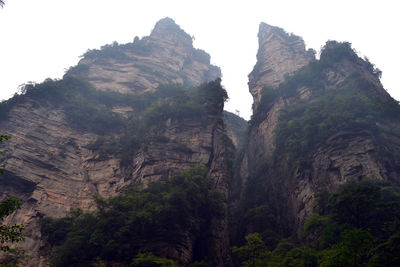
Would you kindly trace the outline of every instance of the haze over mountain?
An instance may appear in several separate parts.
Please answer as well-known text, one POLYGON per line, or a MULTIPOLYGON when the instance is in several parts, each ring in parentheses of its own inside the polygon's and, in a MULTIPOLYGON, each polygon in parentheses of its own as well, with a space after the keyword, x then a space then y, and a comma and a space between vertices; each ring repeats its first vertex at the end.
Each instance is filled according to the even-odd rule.
POLYGON ((242 117, 249 121, 251 114, 252 98, 247 89, 248 74, 256 62, 257 38, 258 24, 262 21, 278 26, 303 38, 307 47, 315 49, 318 53, 327 40, 350 41, 359 53, 366 56, 383 71, 382 79, 384 86, 395 99, 400 99, 400 94, 397 76, 397 64, 400 60, 398 53, 392 52, 397 50, 398 37, 395 33, 400 20, 397 14, 398 5, 396 1, 386 1, 378 5, 372 0, 359 0, 351 1, 339 0, 332 3, 310 0, 303 2, 290 0, 274 1, 265 1, 253 0, 249 2, 221 0, 217 2, 206 0, 201 3, 184 3, 178 0, 163 1, 153 0, 138 2, 116 0, 111 6, 109 1, 101 0, 71 1, 61 0, 57 1, 43 0, 35 2, 27 0, 9 1, 0 11, 0 24, 5 25, 2 29, 2 37, 5 41, 0 43, 0 73, 7 73, 0 80, 0 99, 7 99, 15 93, 20 85, 29 81, 41 82, 48 78, 61 78, 69 67, 77 64, 79 57, 89 49, 98 49, 102 46, 116 41, 121 44, 132 42, 135 36, 143 37, 149 35, 156 21, 167 16, 172 17, 186 32, 195 37, 194 46, 208 52, 211 56, 211 62, 222 69, 223 85, 227 88, 230 98, 224 108, 231 112, 239 110, 242 117))
POLYGON ((307 49, 302 38, 266 23, 259 24, 257 62, 249 75, 248 89, 253 97, 253 115, 248 123, 237 115, 222 111, 229 95, 221 83, 221 69, 210 62, 210 54, 194 47, 192 37, 170 18, 164 18, 157 22, 150 35, 125 44, 115 43, 87 51, 77 65, 70 68, 61 80, 50 80, 25 86, 20 94, 0 104, 0 132, 12 137, 1 145, 0 167, 6 171, 0 178, 2 198, 14 196, 22 200, 22 208, 3 222, 9 224, 24 223, 26 241, 18 244, 22 250, 6 259, 17 258, 22 266, 312 266, 398 266, 400 206, 400 106, 381 85, 381 71, 366 59, 360 58, 348 42, 329 41, 325 44, 318 59, 312 49, 307 49))

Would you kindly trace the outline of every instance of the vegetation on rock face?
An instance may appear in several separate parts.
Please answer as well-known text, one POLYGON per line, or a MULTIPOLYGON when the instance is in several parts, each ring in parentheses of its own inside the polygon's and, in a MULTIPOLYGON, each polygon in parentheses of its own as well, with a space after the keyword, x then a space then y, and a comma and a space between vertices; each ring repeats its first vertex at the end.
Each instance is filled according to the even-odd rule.
MULTIPOLYGON (((258 232, 263 239, 263 240, 268 241, 266 244, 269 249, 274 248, 281 238, 287 236, 288 232, 287 226, 283 223, 279 210, 283 207, 285 200, 282 195, 275 194, 278 190, 271 191, 271 187, 280 187, 279 182, 271 185, 265 177, 265 175, 268 171, 268 166, 264 165, 258 172, 250 172, 243 191, 243 196, 239 208, 235 217, 231 218, 231 241, 233 245, 239 246, 243 245, 244 237, 250 232, 258 232), (266 194, 267 190, 271 194, 266 194)), ((274 181, 272 178, 269 181, 274 181)))
MULTIPOLYGON (((21 233, 24 229, 24 224, 15 224, 10 226, 6 225, 0 225, 0 250, 6 252, 11 252, 16 251, 10 247, 10 243, 17 243, 25 240, 21 233)), ((14 197, 12 197, 7 199, 0 202, 0 220, 2 220, 9 215, 21 208, 21 201, 14 197)))
MULTIPOLYGON (((327 70, 336 70, 342 61, 346 60, 376 76, 380 77, 380 71, 373 66, 369 61, 364 61, 358 57, 349 43, 338 43, 330 40, 325 46, 321 53, 320 60, 313 61, 289 77, 276 88, 263 88, 261 101, 250 122, 250 127, 255 127, 264 120, 267 113, 278 100, 298 96, 298 89, 304 87, 312 92, 311 99, 297 101, 294 105, 288 106, 280 113, 279 124, 275 133, 275 142, 274 159, 275 163, 280 165, 280 179, 285 179, 297 166, 307 166, 315 149, 333 135, 342 131, 366 130, 379 139, 383 130, 379 123, 396 120, 400 110, 398 102, 388 97, 382 97, 377 95, 376 85, 357 72, 350 75, 333 89, 327 90, 325 84, 327 80, 326 74, 327 70)), ((255 170, 257 174, 262 170, 255 170)), ((396 129, 391 132, 395 133, 396 129)))
POLYGON ((367 179, 359 183, 347 183, 334 194, 323 193, 317 199, 314 214, 305 222, 303 236, 299 239, 293 238, 280 240, 277 246, 271 249, 267 247, 268 241, 263 239, 259 233, 252 233, 246 237, 247 243, 241 247, 232 248, 235 266, 377 266, 398 266, 400 262, 399 254, 400 242, 399 234, 400 212, 400 191, 380 181, 367 179))
MULTIPOLYGON (((117 60, 133 60, 127 54, 127 52, 131 52, 137 55, 146 56, 150 55, 153 48, 154 44, 146 42, 146 38, 140 39, 135 37, 134 42, 125 44, 119 44, 115 41, 111 44, 104 45, 99 49, 91 49, 82 55, 83 58, 102 60, 109 58, 117 60)), ((81 65, 77 65, 69 70, 68 74, 81 74, 79 67, 81 65)))
MULTIPOLYGON (((301 86, 313 92, 310 99, 298 101, 281 112, 275 136, 275 150, 272 161, 261 165, 257 170, 252 170, 247 179, 236 227, 232 229, 232 239, 237 246, 232 248, 234 266, 400 266, 400 190, 380 181, 365 179, 359 183, 348 183, 334 193, 323 192, 317 197, 314 214, 305 222, 302 237, 291 237, 278 210, 284 210, 282 196, 274 195, 284 183, 296 167, 308 168, 312 154, 332 136, 343 131, 366 131, 375 137, 378 143, 384 139, 383 130, 400 137, 396 129, 384 129, 381 124, 396 119, 400 111, 398 103, 392 99, 377 96, 374 83, 359 74, 353 74, 330 90, 326 90, 327 71, 334 70, 341 61, 348 60, 379 78, 382 72, 367 60, 362 61, 348 43, 330 41, 324 47, 319 60, 315 60, 289 77, 276 88, 263 88, 261 101, 250 122, 250 127, 258 127, 272 106, 280 99, 286 100, 298 96, 301 86), (273 166, 279 171, 270 172, 273 166)), ((212 240, 214 221, 225 216, 223 196, 211 188, 204 168, 196 167, 178 175, 167 181, 150 183, 146 189, 132 188, 118 196, 107 199, 96 198, 96 212, 86 213, 76 210, 66 217, 58 219, 47 217, 41 219, 41 233, 47 244, 44 249, 51 257, 51 266, 117 266, 177 266, 182 263, 171 250, 182 252, 189 241, 193 247, 192 266, 207 266, 214 254, 212 240)), ((0 103, 0 120, 6 118, 10 110, 17 105, 28 102, 33 105, 49 105, 62 109, 71 125, 79 131, 96 133, 99 137, 87 147, 103 156, 117 155, 123 163, 129 161, 137 150, 151 142, 170 142, 164 131, 167 124, 189 120, 199 122, 215 119, 219 115, 227 96, 220 79, 189 89, 179 85, 161 85, 154 93, 126 94, 98 91, 82 79, 67 74, 63 80, 47 80, 40 84, 26 86, 22 94, 0 103)), ((95 60, 110 58, 121 60, 129 59, 127 50, 139 55, 149 55, 154 47, 137 38, 132 44, 120 45, 115 42, 98 50, 89 50, 83 57, 95 60)), ((22 225, 12 228, 0 226, 0 243, 21 241, 22 225)), ((14 198, 0 203, 0 219, 20 207, 20 202, 14 198)), ((227 137, 224 141, 227 160, 233 165, 234 147, 227 137)), ((195 50, 193 59, 209 65, 210 57, 201 50, 195 50)), ((79 65, 67 73, 79 76, 86 71, 87 66, 79 65)), ((184 144, 177 143, 176 152, 192 153, 191 149, 184 144)), ((0 249, 6 251, 11 249, 3 244, 0 249)), ((257 75, 258 62, 252 74, 257 75)))
POLYGON ((214 219, 225 215, 222 193, 210 189, 209 181, 206 177, 207 169, 200 167, 196 167, 183 172, 164 183, 160 182, 151 183, 146 189, 133 188, 125 193, 109 199, 96 199, 97 211, 92 213, 73 212, 69 217, 59 219, 43 218, 41 224, 41 231, 53 255, 51 261, 52 266, 87 266, 93 263, 115 264, 137 266, 176 266, 172 260, 159 258, 162 248, 177 249, 193 240, 193 261, 210 260, 212 256, 212 247, 210 247, 210 235, 214 219), (153 265, 142 265, 147 262, 153 265))
MULTIPOLYGON (((250 170, 246 183, 237 223, 233 237, 234 244, 241 247, 233 249, 237 266, 361 266, 353 263, 359 261, 365 263, 366 254, 370 265, 375 260, 378 247, 382 250, 397 240, 396 232, 391 232, 383 238, 372 225, 367 226, 359 225, 346 228, 351 216, 341 218, 345 220, 332 224, 335 209, 328 210, 329 215, 318 213, 314 214, 306 224, 307 229, 311 222, 327 225, 323 231, 338 239, 329 241, 321 241, 326 246, 316 247, 307 242, 315 241, 316 234, 307 234, 304 240, 281 239, 290 236, 291 231, 285 224, 285 213, 280 211, 288 211, 284 204, 288 201, 281 194, 286 182, 296 168, 303 170, 310 168, 313 153, 331 137, 339 132, 366 132, 373 136, 375 141, 384 144, 390 142, 388 138, 400 136, 398 129, 384 126, 397 121, 400 110, 398 102, 385 96, 379 95, 376 85, 369 80, 362 74, 356 72, 340 83, 335 85, 335 89, 327 89, 327 71, 337 71, 341 63, 347 61, 361 69, 366 70, 376 77, 380 77, 380 71, 369 62, 359 58, 348 43, 327 42, 321 53, 320 60, 315 60, 295 73, 275 88, 264 88, 261 101, 250 122, 250 128, 257 127, 265 118, 268 112, 280 99, 285 100, 299 95, 299 88, 304 87, 312 92, 308 100, 298 100, 293 104, 285 107, 279 116, 278 126, 275 135, 275 148, 272 161, 260 165, 257 170, 250 170), (247 244, 242 244, 244 235, 255 232, 259 235, 248 236, 247 244), (246 256, 253 250, 257 251, 257 257, 246 256), (341 231, 333 233, 330 227, 339 227, 341 231), (365 242, 365 247, 352 242, 365 242), (336 263, 328 260, 336 258, 336 263), (258 244, 261 239, 263 244, 258 244)), ((400 152, 396 146, 387 148, 392 157, 400 157, 400 152)), ((365 217, 364 220, 371 223, 385 212, 365 217)), ((400 214, 396 213, 391 222, 385 221, 384 225, 395 227, 395 222, 400 214)), ((364 203, 362 198, 356 205, 359 209, 363 205, 372 205, 364 203)), ((382 193, 379 185, 375 185, 375 189, 382 193)), ((386 228, 380 224, 381 229, 386 228)), ((344 195, 346 191, 339 193, 344 195)), ((385 202, 389 206, 394 207, 385 202)))
POLYGON ((170 259, 158 257, 153 254, 154 253, 148 252, 150 253, 142 253, 137 255, 132 261, 131 266, 144 267, 156 267, 160 266, 165 267, 177 267, 179 266, 176 261, 174 261, 170 259))
POLYGON ((352 75, 340 85, 340 90, 322 92, 316 101, 308 102, 302 102, 286 109, 280 116, 280 124, 275 136, 276 152, 276 160, 286 164, 286 166, 295 162, 305 162, 311 157, 310 152, 327 140, 332 135, 341 131, 366 130, 378 135, 380 128, 376 123, 391 119, 395 119, 400 112, 400 108, 397 101, 393 101, 384 100, 371 94, 370 91, 374 86, 366 80, 357 75, 352 75))
MULTIPOLYGON (((5 253, 0 261, 0 265, 7 265, 7 260, 10 259, 14 262, 15 258, 14 256, 6 253, 16 253, 18 251, 14 248, 9 247, 12 243, 16 243, 26 240, 22 235, 24 228, 24 224, 17 224, 11 225, 0 224, 0 250, 5 253)), ((0 221, 2 221, 8 216, 15 212, 17 210, 21 208, 21 201, 15 197, 11 197, 1 201, 0 204, 0 221)), ((11 136, 4 135, 0 135, 0 144, 4 140, 8 140, 11 136)), ((0 174, 3 174, 3 169, 0 169, 0 174)))
POLYGON ((227 99, 227 93, 221 85, 220 79, 192 88, 186 89, 179 85, 161 85, 155 92, 139 94, 124 94, 113 92, 98 91, 87 82, 78 78, 68 76, 58 81, 48 80, 41 84, 26 86, 22 94, 0 103, 0 118, 5 119, 12 107, 29 99, 37 105, 54 105, 63 109, 71 125, 79 130, 93 132, 100 136, 96 141, 89 145, 90 149, 98 151, 102 155, 118 155, 123 162, 129 159, 139 147, 151 141, 159 141, 166 140, 162 133, 162 129, 168 119, 175 120, 193 119, 197 121, 205 121, 222 110, 223 104, 227 99), (133 110, 123 115, 113 111, 113 108, 124 107, 133 110))
POLYGON ((381 73, 374 65, 367 60, 362 61, 351 47, 351 44, 346 42, 340 43, 333 41, 328 41, 321 52, 320 60, 314 60, 291 76, 287 76, 285 80, 278 87, 274 88, 267 87, 263 88, 261 101, 257 109, 254 113, 250 122, 251 125, 256 125, 262 121, 265 115, 265 112, 280 98, 287 98, 295 96, 298 92, 297 89, 304 86, 313 91, 320 91, 324 89, 324 80, 326 80, 325 71, 329 68, 335 68, 335 64, 340 63, 341 60, 345 59, 358 65, 360 64, 364 64, 370 72, 376 76, 380 77, 381 73))
MULTIPOLYGON (((42 235, 49 245, 43 250, 53 256, 51 260, 51 266, 88 266, 88 264, 112 264, 128 266, 179 266, 176 260, 186 258, 179 253, 187 249, 194 266, 208 266, 207 262, 211 262, 217 253, 213 245, 215 233, 211 233, 217 221, 225 216, 223 195, 209 188, 213 187, 206 177, 207 171, 203 168, 195 168, 178 175, 164 183, 160 182, 152 183, 145 189, 134 188, 114 198, 95 200, 98 210, 92 213, 72 212, 70 216, 60 219, 44 218, 41 225, 42 235), (175 253, 170 251, 175 248, 175 253)), ((123 94, 112 92, 98 91, 83 79, 66 75, 62 80, 47 80, 40 84, 29 84, 23 88, 22 93, 0 104, 0 120, 5 120, 13 109, 32 107, 35 111, 43 109, 54 110, 59 114, 64 115, 67 123, 78 132, 96 134, 98 138, 86 147, 105 157, 112 155, 119 157, 123 163, 130 159, 137 150, 153 143, 171 142, 164 132, 169 125, 202 126, 219 125, 224 102, 229 98, 219 79, 191 88, 185 88, 176 84, 161 85, 153 92, 137 94, 123 94)), ((176 141, 177 152, 193 153, 189 147, 176 141)), ((203 52, 198 51, 197 57, 203 60, 208 60, 203 52)), ((110 50, 106 47, 103 52, 110 50)), ((222 140, 227 143, 231 140, 222 140)))

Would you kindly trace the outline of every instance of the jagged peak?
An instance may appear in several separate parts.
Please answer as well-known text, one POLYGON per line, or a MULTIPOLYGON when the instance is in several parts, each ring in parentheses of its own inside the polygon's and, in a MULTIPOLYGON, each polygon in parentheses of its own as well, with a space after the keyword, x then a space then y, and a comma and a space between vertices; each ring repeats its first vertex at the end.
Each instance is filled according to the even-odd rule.
POLYGON ((346 59, 351 62, 355 64, 364 68, 368 72, 372 74, 375 78, 379 80, 381 76, 382 72, 372 63, 365 57, 361 58, 357 51, 353 48, 351 42, 340 42, 332 40, 328 40, 324 46, 321 50, 320 59, 321 62, 328 62, 332 64, 336 62, 340 62, 341 60, 346 59))
POLYGON ((346 59, 355 63, 359 65, 363 65, 363 61, 366 64, 368 69, 373 73, 376 67, 366 58, 362 59, 358 53, 352 46, 351 42, 340 42, 333 40, 328 40, 321 50, 320 55, 320 60, 323 62, 331 62, 329 63, 339 62, 343 59, 346 59))
POLYGON ((292 33, 287 32, 282 28, 275 26, 270 25, 264 22, 261 22, 259 26, 259 30, 258 35, 259 41, 261 42, 264 40, 268 40, 274 36, 281 38, 284 41, 288 43, 295 42, 299 42, 299 41, 304 44, 304 42, 302 38, 292 33))
POLYGON ((191 45, 192 45, 192 37, 188 34, 182 29, 180 27, 178 24, 176 24, 174 20, 168 17, 166 17, 156 22, 155 26, 150 35, 150 38, 168 40, 182 41, 191 45))
POLYGON ((264 22, 261 22, 259 25, 259 34, 264 33, 272 34, 270 33, 275 32, 282 32, 288 35, 288 33, 283 29, 279 27, 268 24, 264 22))
POLYGON ((175 21, 171 18, 169 17, 165 17, 161 19, 157 22, 156 23, 155 28, 168 26, 171 27, 179 28, 180 29, 179 25, 177 25, 175 21))
POLYGON ((277 86, 284 80, 286 75, 292 74, 299 69, 307 64, 315 58, 315 51, 311 50, 306 50, 305 44, 302 38, 296 35, 287 33, 286 31, 281 28, 270 25, 266 23, 260 23, 258 36, 259 46, 257 54, 257 62, 249 76, 249 87, 254 99, 254 108, 256 108, 261 98, 261 94, 262 88, 266 86, 272 88, 277 86))

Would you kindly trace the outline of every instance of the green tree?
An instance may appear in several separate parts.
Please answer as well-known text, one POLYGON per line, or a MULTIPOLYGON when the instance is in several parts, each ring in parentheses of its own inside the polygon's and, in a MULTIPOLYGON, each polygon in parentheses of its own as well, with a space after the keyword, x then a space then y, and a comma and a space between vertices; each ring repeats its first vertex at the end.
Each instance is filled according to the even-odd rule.
POLYGON ((107 199, 96 198, 97 211, 90 213, 77 212, 68 217, 59 219, 43 218, 41 222, 42 237, 46 240, 52 255, 51 266, 88 266, 92 263, 100 261, 110 265, 127 266, 131 264, 135 266, 171 266, 167 260, 148 254, 152 252, 157 254, 160 243, 171 249, 179 249, 181 244, 186 244, 188 236, 193 236, 194 244, 193 261, 208 262, 212 259, 214 251, 210 247, 213 221, 222 217, 225 213, 222 194, 215 190, 210 189, 212 183, 207 177, 207 168, 197 166, 180 173, 164 182, 159 181, 150 183, 146 189, 132 188, 117 196, 107 199))
POLYGON ((373 256, 369 262, 367 266, 375 267, 382 266, 400 266, 400 231, 398 231, 390 237, 386 242, 382 243, 376 247, 373 251, 373 256))
POLYGON ((246 236, 246 245, 241 247, 233 247, 232 252, 235 266, 255 266, 259 267, 263 266, 267 266, 266 263, 267 259, 269 258, 271 253, 268 250, 261 237, 260 233, 253 233, 246 236))
POLYGON ((353 266, 352 255, 350 249, 342 244, 335 244, 329 249, 328 249, 321 251, 321 258, 319 262, 319 266, 324 267, 342 267, 353 266))
MULTIPOLYGON (((24 241, 24 239, 22 236, 22 232, 25 226, 21 224, 15 224, 11 226, 5 225, 0 225, 0 250, 7 252, 14 252, 15 250, 10 248, 8 244, 13 243, 24 241)), ((21 208, 21 201, 14 197, 9 198, 0 202, 0 221, 3 221, 5 218, 16 210, 21 208)), ((6 135, 0 135, 0 144, 4 140, 8 140, 10 137, 6 135)), ((0 169, 0 173, 4 173, 2 169, 0 169)))
POLYGON ((150 253, 142 253, 137 255, 133 260, 131 264, 131 266, 155 267, 177 267, 178 265, 176 262, 170 259, 158 257, 153 254, 154 253, 148 252, 150 253))
MULTIPOLYGON (((24 241, 24 239, 22 236, 22 232, 24 228, 23 224, 15 224, 10 226, 6 225, 0 225, 0 250, 7 252, 13 252, 14 250, 10 248, 8 244, 17 242, 24 241)), ((1 221, 16 210, 21 208, 21 201, 14 197, 10 198, 0 202, 0 219, 1 221)))

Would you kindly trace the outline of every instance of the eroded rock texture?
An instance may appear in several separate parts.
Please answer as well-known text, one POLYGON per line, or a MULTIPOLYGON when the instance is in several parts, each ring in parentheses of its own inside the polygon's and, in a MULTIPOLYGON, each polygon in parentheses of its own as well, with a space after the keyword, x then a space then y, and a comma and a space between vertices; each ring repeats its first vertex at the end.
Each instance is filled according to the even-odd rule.
POLYGON ((86 76, 97 89, 107 91, 116 91, 121 93, 154 91, 161 84, 169 83, 172 84, 181 84, 189 87, 194 85, 198 85, 206 81, 214 80, 222 75, 219 68, 210 64, 210 56, 202 50, 193 48, 192 37, 186 33, 170 18, 164 18, 157 23, 150 36, 140 39, 135 37, 134 42, 122 45, 115 44, 106 46, 103 51, 93 50, 85 54, 84 58, 65 75, 86 76))
MULTIPOLYGON (((377 100, 389 103, 392 99, 383 88, 379 80, 379 76, 369 63, 357 57, 355 53, 347 58, 339 56, 339 52, 330 58, 325 65, 321 64, 323 70, 316 87, 310 80, 296 80, 295 90, 290 93, 277 93, 275 98, 268 96, 274 100, 262 101, 262 88, 289 88, 281 85, 308 64, 317 64, 311 51, 306 51, 302 39, 296 36, 286 34, 283 30, 261 23, 259 35, 259 50, 257 56, 257 63, 249 76, 249 89, 254 98, 253 110, 255 114, 250 124, 247 147, 242 153, 241 163, 235 175, 235 182, 243 187, 240 194, 236 191, 236 197, 246 199, 245 188, 249 178, 258 183, 264 195, 259 197, 268 205, 276 209, 276 219, 290 231, 300 233, 304 222, 312 212, 313 201, 318 193, 326 191, 333 192, 343 183, 373 177, 398 183, 399 171, 395 166, 399 156, 387 147, 398 147, 398 137, 394 134, 386 134, 387 122, 375 121, 379 129, 372 132, 367 129, 355 128, 350 131, 336 131, 324 141, 316 140, 312 152, 308 151, 303 164, 298 164, 296 160, 282 163, 287 157, 276 152, 276 136, 281 124, 281 115, 288 110, 299 105, 313 104, 324 94, 344 89, 354 77, 361 77, 368 85, 365 92, 377 100)), ((327 43, 326 52, 336 45, 332 43, 327 43)), ((390 123, 397 124, 396 119, 390 123)), ((252 231, 249 224, 248 232, 252 231)))
POLYGON ((297 70, 304 66, 314 59, 315 52, 312 50, 305 50, 305 45, 303 39, 293 34, 287 34, 283 29, 269 25, 265 23, 260 23, 258 36, 259 48, 257 54, 257 62, 253 70, 249 75, 249 86, 250 92, 253 96, 255 109, 257 107, 261 99, 261 91, 263 87, 275 87, 283 81, 286 75, 292 74, 297 70))
POLYGON ((240 149, 242 147, 246 137, 248 127, 248 123, 242 118, 238 116, 237 115, 227 111, 224 111, 224 120, 226 128, 227 135, 228 135, 236 149, 240 149))
MULTIPOLYGON (((1 179, 3 197, 13 195, 23 201, 22 208, 8 219, 7 223, 23 223, 26 228, 25 234, 26 240, 22 245, 29 257, 29 263, 38 266, 45 266, 48 255, 41 254, 42 243, 38 222, 40 217, 47 216, 58 218, 64 216, 73 209, 80 208, 84 210, 94 209, 92 202, 95 196, 109 197, 117 194, 132 184, 144 186, 152 181, 165 180, 177 173, 191 167, 195 164, 200 164, 209 168, 209 176, 213 183, 213 188, 219 190, 227 197, 227 184, 230 178, 226 157, 225 132, 222 117, 223 103, 219 103, 214 112, 209 113, 202 121, 194 120, 179 121, 169 118, 161 128, 166 140, 152 142, 136 151, 131 161, 122 167, 120 159, 113 155, 101 156, 95 151, 88 149, 88 145, 96 140, 99 135, 89 131, 84 131, 71 126, 63 108, 48 101, 26 100, 14 106, 0 125, 1 134, 9 134, 12 138, 0 147, 4 154, 1 158, 1 167, 7 171, 1 179)), ((124 93, 138 93, 156 90, 160 84, 175 83, 190 86, 213 80, 220 76, 220 69, 209 64, 210 58, 206 52, 192 48, 192 38, 182 30, 170 19, 166 18, 158 22, 150 36, 122 46, 116 46, 87 54, 76 67, 72 68, 66 75, 78 76, 87 80, 99 90, 106 90, 124 93)), ((215 221, 212 241, 215 248, 213 266, 229 266, 229 246, 226 219, 215 221)), ((167 249, 160 244, 159 255, 167 257, 172 257, 184 265, 188 264, 192 258, 193 241, 189 235, 186 242, 167 249)), ((130 112, 130 107, 115 107, 111 112, 122 114, 130 112)))
MULTIPOLYGON (((299 37, 295 35, 286 33, 283 29, 269 25, 265 23, 261 23, 259 29, 258 37, 259 43, 259 48, 257 54, 257 62, 253 70, 249 75, 249 89, 254 98, 253 108, 253 112, 256 111, 261 100, 262 94, 262 88, 267 87, 274 88, 284 81, 286 75, 290 75, 304 66, 314 59, 314 51, 305 49, 304 41, 299 37)), ((278 124, 278 120, 279 112, 287 105, 291 105, 291 100, 286 99, 282 99, 272 104, 268 111, 265 119, 258 125, 252 128, 249 138, 250 142, 249 149, 252 153, 250 161, 252 162, 271 157, 274 147, 274 132, 278 124), (257 140, 254 144, 253 140, 257 140)))

